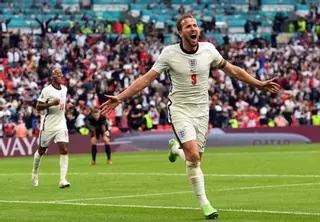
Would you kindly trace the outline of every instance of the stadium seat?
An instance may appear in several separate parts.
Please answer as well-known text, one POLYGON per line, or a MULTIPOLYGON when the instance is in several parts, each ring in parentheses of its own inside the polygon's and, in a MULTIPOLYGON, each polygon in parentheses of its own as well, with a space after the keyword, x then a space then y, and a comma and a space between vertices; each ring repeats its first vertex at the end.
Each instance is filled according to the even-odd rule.
POLYGON ((64 9, 66 8, 70 8, 76 10, 78 10, 80 7, 80 0, 62 0, 62 5, 64 9))
POLYGON ((130 39, 133 39, 137 37, 137 36, 142 40, 146 39, 145 38, 145 37, 142 33, 142 35, 135 34, 131 34, 130 37, 130 39))
POLYGON ((0 17, 1 20, 6 20, 12 18, 12 15, 8 14, 1 14, 0 17))
POLYGON ((167 26, 171 26, 175 27, 176 26, 176 22, 171 20, 169 20, 165 22, 167 26))
POLYGON ((135 3, 140 4, 145 4, 152 3, 152 1, 148 0, 136 0, 135 3))
POLYGON ((46 4, 47 3, 53 6, 54 5, 57 3, 57 0, 46 0, 46 4))
POLYGON ((162 22, 170 21, 171 20, 171 16, 169 15, 163 14, 159 14, 161 15, 157 15, 156 18, 157 21, 162 22))
POLYGON ((8 25, 8 28, 19 28, 28 27, 28 26, 25 20, 21 19, 12 19, 8 25))
POLYGON ((320 4, 320 0, 306 0, 306 3, 310 5, 310 4, 315 3, 316 4, 320 4))
POLYGON ((261 4, 264 5, 293 5, 297 4, 297 0, 261 0, 261 4))
POLYGON ((307 5, 298 4, 297 6, 296 4, 296 13, 303 16, 309 14, 309 6, 307 5))
POLYGON ((37 22, 33 20, 28 20, 27 23, 31 28, 39 28, 40 26, 41 25, 37 22))
POLYGON ((49 9, 51 10, 46 13, 52 15, 57 15, 58 14, 59 15, 64 14, 64 11, 60 9, 49 9))
POLYGON ((62 0, 62 5, 79 5, 80 4, 80 0, 62 0))
POLYGON ((142 10, 141 14, 144 16, 153 16, 153 12, 151 10, 145 9, 146 10, 142 10))
POLYGON ((237 5, 248 5, 249 4, 249 0, 233 0, 232 3, 232 4, 237 5))
POLYGON ((115 21, 120 20, 121 14, 123 12, 117 11, 107 11, 103 13, 103 18, 108 19, 110 21, 115 21))
POLYGON ((0 9, 4 9, 8 7, 8 4, 6 3, 0 3, 0 9))
POLYGON ((244 27, 245 22, 246 24, 246 19, 240 18, 240 16, 238 17, 236 16, 232 19, 228 19, 227 23, 229 27, 244 27))
POLYGON ((93 2, 91 3, 96 4, 100 4, 101 5, 113 3, 116 1, 113 0, 93 0, 93 2))
POLYGON ((17 2, 16 6, 21 6, 28 7, 32 5, 33 1, 34 0, 24 0, 17 2))
POLYGON ((129 6, 130 10, 141 10, 146 9, 146 5, 144 4, 132 4, 129 6))
POLYGON ((261 10, 264 11, 293 11, 297 2, 297 0, 262 0, 262 5, 261 10))

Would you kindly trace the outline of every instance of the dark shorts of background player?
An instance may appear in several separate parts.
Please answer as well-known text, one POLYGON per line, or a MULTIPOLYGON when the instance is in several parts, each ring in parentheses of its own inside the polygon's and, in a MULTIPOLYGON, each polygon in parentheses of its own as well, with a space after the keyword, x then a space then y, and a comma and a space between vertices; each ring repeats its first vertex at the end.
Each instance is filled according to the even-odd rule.
MULTIPOLYGON (((96 130, 96 137, 99 141, 100 137, 100 136, 104 135, 103 134, 101 130, 96 130)), ((104 133, 109 137, 110 136, 110 132, 108 130, 104 133)), ((94 135, 92 131, 91 134, 91 138, 95 136, 94 135)))

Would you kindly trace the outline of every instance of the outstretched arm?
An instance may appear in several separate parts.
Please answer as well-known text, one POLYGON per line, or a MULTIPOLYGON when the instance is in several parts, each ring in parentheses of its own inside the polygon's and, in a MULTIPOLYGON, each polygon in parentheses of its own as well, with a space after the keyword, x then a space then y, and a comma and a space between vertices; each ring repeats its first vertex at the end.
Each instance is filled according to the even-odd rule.
POLYGON ((152 69, 145 74, 137 79, 125 90, 118 95, 119 100, 123 100, 132 96, 136 94, 152 83, 152 81, 156 79, 158 75, 158 73, 152 69))
POLYGON ((105 115, 109 113, 125 99, 130 97, 136 94, 146 87, 151 84, 151 82, 157 78, 158 74, 157 72, 152 69, 145 74, 137 79, 126 89, 118 95, 116 96, 106 96, 108 99, 108 101, 104 103, 100 106, 101 114, 105 115))
POLYGON ((225 72, 233 77, 250 85, 259 89, 268 91, 274 93, 278 92, 280 89, 279 83, 278 85, 276 82, 275 84, 274 79, 267 80, 265 81, 261 81, 255 78, 249 74, 243 69, 239 67, 227 62, 225 66, 221 69, 225 72))

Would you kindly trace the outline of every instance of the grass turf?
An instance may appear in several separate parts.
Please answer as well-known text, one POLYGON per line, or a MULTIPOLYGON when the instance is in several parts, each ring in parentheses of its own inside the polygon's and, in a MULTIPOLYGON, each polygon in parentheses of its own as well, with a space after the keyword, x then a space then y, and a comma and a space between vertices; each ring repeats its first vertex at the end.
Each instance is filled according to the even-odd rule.
MULTIPOLYGON (((70 188, 62 190, 58 188, 59 176, 59 157, 53 155, 44 157, 40 169, 40 185, 36 188, 31 187, 31 179, 32 157, 25 157, 1 159, 0 164, 0 221, 48 221, 134 221, 145 222, 154 221, 158 222, 171 221, 204 221, 203 217, 185 174, 184 163, 178 159, 174 164, 168 161, 166 151, 156 151, 113 153, 113 166, 105 164, 105 156, 101 150, 98 157, 96 166, 89 166, 90 154, 70 155, 69 170, 68 178, 72 184, 70 188)), ((223 222, 275 221, 284 222, 320 221, 320 178, 318 161, 320 156, 320 144, 304 144, 302 145, 281 145, 240 148, 223 148, 207 149, 202 164, 202 168, 205 175, 207 195, 213 206, 219 209, 219 216, 218 221, 223 222)))

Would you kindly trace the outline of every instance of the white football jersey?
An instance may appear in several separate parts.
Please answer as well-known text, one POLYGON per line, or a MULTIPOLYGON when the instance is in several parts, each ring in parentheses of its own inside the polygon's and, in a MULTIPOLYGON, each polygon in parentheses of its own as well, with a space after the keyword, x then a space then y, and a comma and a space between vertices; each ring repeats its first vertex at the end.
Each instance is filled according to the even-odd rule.
POLYGON ((213 64, 217 67, 221 66, 224 62, 224 59, 216 49, 214 45, 208 42, 199 42, 198 50, 194 53, 190 54, 184 51, 178 43, 164 48, 161 54, 153 66, 152 69, 159 73, 165 72, 169 76, 171 83, 171 90, 169 96, 169 102, 168 106, 169 114, 169 118, 180 118, 184 116, 193 117, 207 116, 209 114, 208 91, 208 80, 211 64, 213 64))
POLYGON ((65 115, 65 109, 67 94, 67 88, 63 85, 61 85, 61 90, 54 88, 51 84, 45 87, 44 87, 38 99, 39 102, 47 103, 51 102, 55 99, 60 99, 60 104, 58 105, 52 106, 45 110, 44 111, 44 112, 41 116, 41 123, 40 128, 41 130, 50 131, 63 130, 67 130, 67 127, 65 115))

